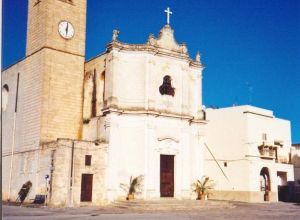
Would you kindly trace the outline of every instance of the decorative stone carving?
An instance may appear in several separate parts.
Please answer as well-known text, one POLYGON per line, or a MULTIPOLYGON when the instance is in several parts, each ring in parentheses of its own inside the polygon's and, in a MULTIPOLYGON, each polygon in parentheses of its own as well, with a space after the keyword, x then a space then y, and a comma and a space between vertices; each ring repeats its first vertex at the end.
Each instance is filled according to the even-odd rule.
POLYGON ((115 41, 116 41, 119 34, 119 31, 115 29, 114 31, 113 29, 113 33, 112 40, 115 41))
POLYGON ((155 55, 159 54, 160 55, 166 55, 182 59, 188 61, 190 66, 194 67, 199 68, 203 67, 200 60, 200 55, 197 54, 195 59, 190 58, 187 47, 185 43, 179 44, 176 41, 174 35, 174 31, 168 23, 161 29, 158 37, 157 38, 152 34, 150 34, 146 44, 131 44, 123 43, 118 40, 119 30, 113 30, 112 42, 107 45, 107 50, 108 52, 115 48, 126 51, 147 51, 151 52, 155 55))
POLYGON ((175 88, 172 87, 171 82, 171 77, 169 75, 165 75, 167 76, 164 76, 163 80, 163 84, 159 87, 160 94, 163 95, 169 95, 174 96, 175 94, 175 88))
POLYGON ((183 53, 187 53, 188 51, 185 43, 182 43, 180 47, 181 47, 181 52, 183 53))
POLYGON ((158 146, 155 150, 161 154, 170 155, 178 155, 179 153, 179 140, 175 141, 174 140, 173 138, 162 139, 158 138, 158 146))
POLYGON ((156 45, 156 40, 153 34, 150 34, 148 40, 148 42, 147 43, 152 46, 156 45))
POLYGON ((162 48, 174 51, 181 53, 182 51, 182 47, 176 41, 174 37, 174 31, 171 27, 170 25, 165 25, 160 31, 160 33, 157 42, 158 46, 162 48))
POLYGON ((196 55, 195 61, 200 63, 201 61, 201 56, 199 52, 199 50, 196 55))
POLYGON ((167 140, 172 141, 173 141, 177 143, 179 143, 179 139, 174 138, 169 136, 167 136, 163 137, 157 138, 158 141, 169 141, 167 140))

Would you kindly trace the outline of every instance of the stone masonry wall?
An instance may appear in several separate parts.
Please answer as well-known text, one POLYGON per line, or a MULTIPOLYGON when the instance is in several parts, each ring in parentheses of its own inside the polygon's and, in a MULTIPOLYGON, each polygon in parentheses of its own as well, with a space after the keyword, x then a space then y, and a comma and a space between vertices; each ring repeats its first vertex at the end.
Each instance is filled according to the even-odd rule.
POLYGON ((54 157, 54 169, 52 174, 51 189, 52 194, 49 200, 50 206, 78 206, 82 204, 80 200, 81 192, 81 180, 82 174, 93 174, 93 179, 92 202, 86 203, 84 204, 97 205, 105 203, 105 173, 107 152, 106 151, 106 146, 102 144, 96 146, 93 142, 81 141, 76 141, 65 139, 60 139, 57 143, 56 151, 54 157), (85 155, 92 155, 91 166, 85 166, 85 155), (73 150, 73 164, 72 161, 72 148, 73 150), (71 174, 72 166, 73 166, 72 176, 71 174))

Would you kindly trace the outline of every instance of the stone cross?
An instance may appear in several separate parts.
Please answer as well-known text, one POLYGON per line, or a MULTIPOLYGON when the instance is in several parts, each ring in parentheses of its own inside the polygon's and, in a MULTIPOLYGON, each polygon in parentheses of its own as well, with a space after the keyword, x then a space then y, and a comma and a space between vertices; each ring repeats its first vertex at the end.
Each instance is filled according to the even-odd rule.
POLYGON ((172 13, 170 10, 169 6, 164 12, 167 14, 167 22, 168 26, 170 22, 170 16, 172 13))

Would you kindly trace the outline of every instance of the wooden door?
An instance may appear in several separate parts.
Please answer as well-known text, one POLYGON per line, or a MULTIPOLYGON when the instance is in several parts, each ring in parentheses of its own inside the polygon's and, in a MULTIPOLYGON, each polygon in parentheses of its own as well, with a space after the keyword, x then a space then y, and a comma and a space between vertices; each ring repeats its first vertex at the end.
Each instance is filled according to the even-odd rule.
POLYGON ((81 201, 85 202, 86 201, 92 201, 92 194, 93 178, 93 174, 82 174, 81 187, 81 201))
POLYGON ((174 155, 160 155, 160 187, 161 197, 173 197, 174 195, 174 155))

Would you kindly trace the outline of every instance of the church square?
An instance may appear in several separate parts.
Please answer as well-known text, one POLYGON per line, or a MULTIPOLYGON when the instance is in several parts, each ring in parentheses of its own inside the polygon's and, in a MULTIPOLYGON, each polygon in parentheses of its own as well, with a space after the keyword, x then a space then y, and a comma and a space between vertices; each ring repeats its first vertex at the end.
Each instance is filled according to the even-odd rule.
POLYGON ((123 32, 117 28, 111 30, 111 38, 102 51, 92 58, 86 59, 87 0, 28 0, 26 51, 25 58, 2 71, 2 122, 2 173, 2 201, 43 203, 50 207, 101 206, 128 199, 147 201, 158 201, 167 199, 180 200, 220 200, 259 203, 285 201, 300 202, 300 145, 292 146, 291 121, 275 117, 274 111, 250 105, 236 105, 221 108, 212 106, 206 107, 203 103, 203 86, 206 66, 200 50, 192 57, 187 43, 177 41, 172 18, 177 13, 170 7, 156 13, 165 13, 165 20, 163 26, 149 34, 143 43, 128 43, 121 40, 123 32), (213 183, 209 192, 194 193, 192 185, 198 180, 213 183), (137 181, 138 189, 129 190, 133 181, 137 181))

